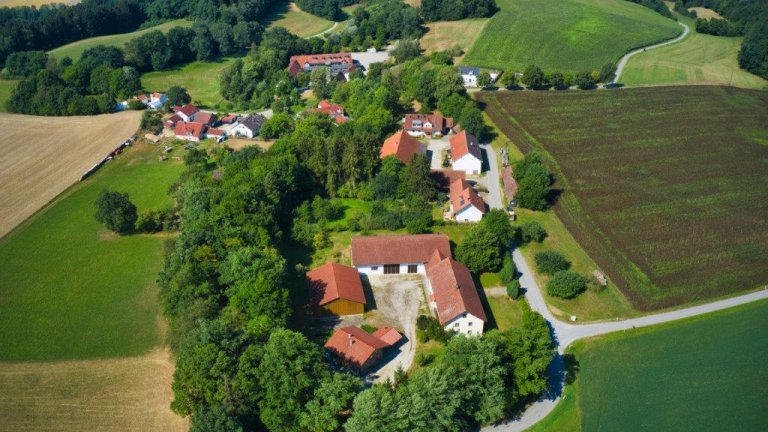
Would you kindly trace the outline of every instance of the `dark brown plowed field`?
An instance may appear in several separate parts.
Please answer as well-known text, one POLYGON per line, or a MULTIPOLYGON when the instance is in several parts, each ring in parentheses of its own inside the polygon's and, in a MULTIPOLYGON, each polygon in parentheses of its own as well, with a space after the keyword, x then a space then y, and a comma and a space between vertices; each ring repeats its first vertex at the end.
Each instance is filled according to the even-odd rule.
POLYGON ((482 93, 477 96, 494 122, 522 151, 543 150, 558 179, 556 187, 563 190, 554 209, 578 241, 639 309, 656 309, 760 287, 768 283, 768 92, 719 87, 698 87, 688 86, 582 92, 514 92, 482 93))

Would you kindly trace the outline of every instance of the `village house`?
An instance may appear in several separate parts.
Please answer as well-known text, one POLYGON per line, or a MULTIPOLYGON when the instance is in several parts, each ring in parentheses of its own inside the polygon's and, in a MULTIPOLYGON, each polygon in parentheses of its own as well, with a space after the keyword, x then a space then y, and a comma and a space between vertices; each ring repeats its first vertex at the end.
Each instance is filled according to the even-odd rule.
POLYGON ((369 370, 381 360, 385 351, 396 344, 402 339, 402 335, 391 327, 382 327, 372 334, 357 327, 349 326, 337 329, 324 346, 328 353, 336 357, 341 365, 355 373, 364 373, 369 370))
POLYGON ((352 260, 353 265, 360 273, 368 275, 383 274, 426 274, 425 265, 436 249, 446 256, 450 256, 450 246, 448 237, 441 234, 421 234, 419 235, 390 235, 354 237, 351 242, 352 260))
POLYGON ((183 119, 179 116, 175 114, 174 114, 164 121, 164 126, 170 128, 175 128, 176 124, 179 122, 183 122, 183 119))
POLYGON ((194 122, 202 123, 208 126, 214 126, 217 121, 217 117, 215 113, 199 111, 194 115, 194 122))
POLYGON ((476 137, 466 131, 462 131, 450 138, 451 156, 451 161, 453 169, 459 171, 463 171, 467 174, 472 175, 479 175, 482 170, 482 151, 476 137))
POLYGON ((403 129, 413 136, 433 136, 437 137, 448 134, 454 126, 452 117, 445 117, 440 114, 406 114, 403 123, 403 129))
POLYGON ((237 136, 243 136, 249 138, 253 138, 258 136, 261 127, 266 120, 266 118, 258 113, 243 117, 239 117, 233 128, 231 130, 231 134, 237 136))
POLYGON ((196 115, 200 110, 195 106, 191 104, 186 104, 182 106, 177 106, 173 107, 173 112, 178 116, 185 122, 191 122, 195 120, 196 115))
POLYGON ((157 92, 153 92, 149 98, 149 102, 145 102, 149 108, 156 110, 161 109, 167 100, 167 98, 165 94, 157 92))
POLYGON ((459 222, 479 222, 486 212, 486 206, 483 200, 466 180, 458 179, 451 182, 449 191, 450 203, 449 217, 459 222))
POLYGON ((426 264, 427 278, 427 286, 430 308, 440 323, 446 330, 465 335, 482 335, 484 324, 487 320, 477 289, 473 281, 470 271, 463 265, 452 258, 435 251, 430 261, 426 264))
POLYGON ((363 314, 365 307, 366 301, 362 283, 358 272, 355 268, 336 263, 328 263, 310 271, 306 274, 310 290, 310 306, 314 309, 319 309, 323 312, 335 315, 348 315, 363 314))
POLYGON ((407 133, 405 130, 400 130, 385 140, 380 152, 380 158, 384 159, 386 157, 393 156, 406 164, 410 163, 413 158, 416 154, 424 154, 426 151, 426 147, 415 138, 407 133))
POLYGON ((341 124, 345 123, 348 119, 345 113, 344 109, 341 105, 332 103, 327 100, 324 100, 319 103, 317 108, 311 109, 307 111, 310 113, 321 113, 326 115, 334 119, 337 124, 341 124))
POLYGON ((178 139, 189 141, 198 142, 204 137, 206 127, 203 123, 181 121, 176 123, 174 131, 174 136, 178 139))
POLYGON ((469 67, 459 66, 459 73, 462 79, 464 86, 471 87, 477 87, 477 80, 480 73, 480 69, 476 67, 469 67))
POLYGON ((351 54, 347 53, 330 53, 328 54, 316 54, 291 56, 289 62, 288 70, 292 77, 296 77, 298 73, 303 72, 309 73, 313 70, 320 67, 326 67, 329 71, 330 78, 348 80, 351 72, 359 67, 352 58, 351 54))

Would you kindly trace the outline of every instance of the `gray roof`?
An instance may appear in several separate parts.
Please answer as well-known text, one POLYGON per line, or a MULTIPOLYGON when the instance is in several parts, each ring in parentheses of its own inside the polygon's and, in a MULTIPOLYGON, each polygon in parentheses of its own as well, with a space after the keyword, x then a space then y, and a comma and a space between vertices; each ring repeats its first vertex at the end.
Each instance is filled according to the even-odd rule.
POLYGON ((239 122, 249 129, 255 132, 259 130, 262 125, 266 120, 266 118, 259 114, 255 114, 239 118, 239 122))
POLYGON ((480 69, 476 67, 464 67, 460 66, 459 69, 460 74, 465 75, 473 75, 478 76, 480 73, 480 69))

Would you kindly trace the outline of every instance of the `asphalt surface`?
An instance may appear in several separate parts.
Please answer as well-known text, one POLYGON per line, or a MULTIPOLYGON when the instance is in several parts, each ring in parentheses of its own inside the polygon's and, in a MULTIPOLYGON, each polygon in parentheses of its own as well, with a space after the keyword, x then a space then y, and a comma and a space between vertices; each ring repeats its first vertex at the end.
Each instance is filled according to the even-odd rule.
POLYGON ((488 190, 487 203, 490 209, 504 209, 504 205, 500 189, 500 178, 501 180, 496 154, 490 144, 485 144, 480 146, 483 150, 486 156, 485 158, 488 163, 488 170, 483 178, 481 179, 485 184, 488 190))

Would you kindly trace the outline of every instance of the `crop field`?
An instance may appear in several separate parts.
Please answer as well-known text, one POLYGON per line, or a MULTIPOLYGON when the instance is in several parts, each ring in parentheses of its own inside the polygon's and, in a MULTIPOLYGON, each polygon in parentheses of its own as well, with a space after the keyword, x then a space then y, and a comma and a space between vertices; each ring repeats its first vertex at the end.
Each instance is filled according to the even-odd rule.
POLYGON ((44 361, 144 355, 161 342, 155 278, 162 264, 163 234, 118 236, 105 228, 94 219, 94 203, 99 192, 105 188, 127 193, 139 211, 171 207, 172 202, 166 191, 183 170, 183 163, 171 160, 159 162, 160 147, 141 143, 108 164, 91 177, 71 188, 0 241, 0 347, 0 361, 44 361))
POLYGON ((621 0, 497 0, 500 11, 493 16, 463 60, 466 65, 521 71, 528 65, 535 64, 546 70, 559 70, 565 72, 598 69, 606 63, 615 62, 624 54, 632 49, 672 38, 681 33, 682 29, 677 23, 649 9, 634 3, 621 0))
POLYGON ((621 82, 627 86, 644 85, 659 85, 698 84, 731 85, 738 87, 762 89, 768 86, 768 81, 739 68, 737 57, 743 37, 722 37, 696 33, 694 20, 676 14, 679 20, 691 28, 691 32, 680 42, 641 53, 632 57, 627 64, 621 76, 621 82))
POLYGON ((574 385, 566 387, 567 399, 562 401, 553 414, 532 430, 585 431, 689 431, 704 430, 763 431, 768 420, 765 408, 768 404, 768 358, 764 355, 768 348, 768 302, 764 301, 684 321, 577 342, 573 350, 579 366, 574 385))
POLYGON ((190 429, 187 420, 177 416, 168 408, 173 397, 171 386, 174 364, 168 350, 157 349, 145 355, 123 358, 37 363, 33 362, 13 363, 0 363, 0 430, 20 432, 45 431, 85 431, 124 432, 157 431, 184 432, 190 429))
POLYGON ((73 117, 42 117, 7 114, 0 114, 0 155, 0 182, 3 191, 0 195, 0 238, 78 180, 82 174, 128 138, 138 129, 140 112, 130 111, 122 113, 97 116, 73 117))
POLYGON ((169 87, 176 85, 187 89, 194 102, 202 107, 213 107, 222 100, 219 89, 219 75, 222 70, 234 62, 235 58, 224 58, 224 59, 208 62, 197 61, 178 67, 167 70, 146 73, 141 76, 142 85, 146 91, 167 91, 169 87))
MULTIPOLYGON (((428 23, 426 26, 428 30, 422 37, 420 41, 421 47, 428 53, 439 51, 458 45, 466 52, 472 47, 490 20, 487 18, 478 18, 476 19, 468 19, 456 21, 445 21, 428 23)), ((461 62, 457 58, 456 62, 461 62)))
POLYGON ((165 33, 174 27, 191 27, 194 22, 181 19, 168 22, 149 28, 129 33, 111 35, 99 36, 73 42, 47 52, 59 59, 68 56, 74 60, 72 61, 77 61, 84 50, 100 45, 121 47, 129 41, 144 34, 152 31, 159 30, 165 33))
POLYGON ((684 86, 585 92, 523 92, 479 93, 478 98, 485 103, 488 115, 512 142, 526 151, 542 150, 557 178, 556 188, 562 191, 554 208, 571 233, 609 277, 639 310, 668 307, 757 288, 768 282, 768 163, 768 92, 709 86, 684 86))

